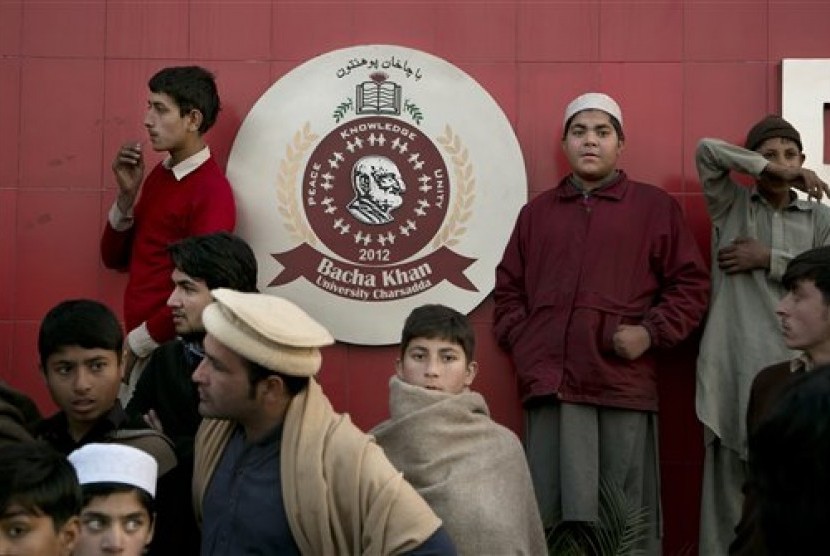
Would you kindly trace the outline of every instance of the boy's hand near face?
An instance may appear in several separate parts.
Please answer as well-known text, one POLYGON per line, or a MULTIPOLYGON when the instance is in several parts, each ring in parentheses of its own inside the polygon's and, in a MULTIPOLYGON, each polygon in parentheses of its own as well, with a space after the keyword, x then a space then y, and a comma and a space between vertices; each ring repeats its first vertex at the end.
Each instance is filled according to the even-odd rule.
POLYGON ((118 193, 117 204, 120 211, 125 214, 131 210, 136 200, 144 174, 144 163, 141 144, 135 140, 122 145, 112 165, 118 186, 118 193))
POLYGON ((830 187, 822 180, 817 175, 814 171, 801 167, 796 168, 774 163, 770 163, 764 168, 764 172, 781 180, 788 183, 792 187, 807 194, 809 196, 817 200, 821 200, 823 196, 830 198, 830 187))

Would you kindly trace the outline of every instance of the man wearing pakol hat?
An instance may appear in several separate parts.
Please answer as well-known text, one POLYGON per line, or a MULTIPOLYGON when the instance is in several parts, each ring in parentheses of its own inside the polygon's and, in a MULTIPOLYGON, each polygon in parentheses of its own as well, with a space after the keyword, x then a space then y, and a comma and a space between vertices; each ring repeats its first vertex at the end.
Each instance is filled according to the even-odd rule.
POLYGON ((203 312, 205 358, 193 374, 199 395, 199 411, 204 418, 196 437, 194 479, 194 506, 202 522, 202 556, 251 553, 320 555, 327 554, 455 554, 453 545, 435 514, 389 462, 374 441, 352 424, 347 415, 336 414, 314 377, 321 365, 320 347, 334 343, 330 333, 293 303, 276 296, 219 289, 212 291, 215 301, 203 312))
POLYGON ((496 273, 494 328, 499 344, 510 353, 515 365, 526 416, 528 461, 543 522, 549 530, 571 522, 598 522, 600 485, 606 483, 623 491, 628 502, 646 511, 649 527, 639 546, 647 554, 659 554, 661 530, 657 430, 656 350, 676 345, 699 324, 707 305, 708 273, 678 203, 661 188, 633 181, 616 166, 625 141, 622 113, 616 101, 603 93, 586 93, 567 105, 563 121, 562 147, 572 170, 556 187, 524 205, 496 273))
POLYGON ((764 367, 796 355, 786 347, 778 327, 774 308, 786 291, 780 282, 788 263, 795 256, 811 248, 830 243, 830 208, 811 199, 799 200, 794 190, 800 190, 816 200, 830 194, 827 185, 811 171, 802 167, 805 158, 799 132, 782 117, 769 115, 750 128, 743 148, 718 139, 701 139, 697 147, 696 162, 712 225, 712 301, 697 364, 696 410, 704 428, 705 453, 701 506, 700 554, 725 554, 741 514, 741 486, 744 482, 747 452, 745 419, 751 383, 756 374, 764 367), (731 171, 755 177, 755 184, 749 188, 732 180, 731 171))
POLYGON ((80 516, 81 532, 72 556, 99 556, 107 554, 119 554, 125 556, 141 556, 153 537, 155 520, 154 505, 158 467, 156 460, 144 451, 127 445, 93 443, 85 445, 68 455, 68 459, 75 469, 81 488, 83 500, 80 516))

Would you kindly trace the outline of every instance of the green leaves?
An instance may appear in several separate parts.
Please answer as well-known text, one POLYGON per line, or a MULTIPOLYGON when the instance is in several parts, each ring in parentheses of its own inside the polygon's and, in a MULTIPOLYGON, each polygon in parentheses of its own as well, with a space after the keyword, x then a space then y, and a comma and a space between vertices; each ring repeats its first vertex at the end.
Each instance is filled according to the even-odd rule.
POLYGON ((579 522, 562 522, 555 527, 548 537, 549 555, 554 556, 638 556, 643 553, 636 548, 648 532, 648 519, 649 509, 628 502, 621 487, 613 483, 602 481, 600 486, 599 511, 599 523, 579 522))

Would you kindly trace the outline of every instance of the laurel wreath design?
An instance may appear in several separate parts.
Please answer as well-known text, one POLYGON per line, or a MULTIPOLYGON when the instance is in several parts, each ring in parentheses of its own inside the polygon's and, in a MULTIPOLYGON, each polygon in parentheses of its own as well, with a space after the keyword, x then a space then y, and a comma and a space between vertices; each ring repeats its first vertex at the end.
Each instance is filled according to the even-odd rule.
POLYGON ((346 101, 340 103, 334 111, 332 116, 338 124, 353 107, 353 101, 350 96, 346 101))
POLYGON ((286 146, 285 157, 280 161, 277 182, 278 211, 285 219, 283 224, 293 238, 311 245, 315 245, 317 241, 316 237, 300 215, 300 211, 298 207, 295 183, 300 166, 305 154, 319 136, 311 131, 310 123, 306 122, 301 129, 295 132, 290 143, 286 146))
POLYGON ((423 119, 423 115, 419 107, 409 100, 407 99, 404 103, 404 110, 409 113, 413 120, 419 125, 423 119))
POLYGON ((437 137, 436 140, 451 157, 455 179, 454 190, 457 194, 452 204, 450 215, 432 243, 434 249, 443 246, 452 247, 458 243, 458 239, 466 233, 467 229, 465 225, 472 214, 472 206, 475 199, 475 179, 468 151, 457 134, 447 125, 442 136, 437 137))

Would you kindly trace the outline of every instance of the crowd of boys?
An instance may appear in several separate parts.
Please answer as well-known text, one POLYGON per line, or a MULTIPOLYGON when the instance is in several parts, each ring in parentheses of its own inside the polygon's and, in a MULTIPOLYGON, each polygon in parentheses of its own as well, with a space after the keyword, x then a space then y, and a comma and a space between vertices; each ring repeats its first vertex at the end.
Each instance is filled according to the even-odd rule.
POLYGON ((564 109, 562 145, 572 171, 556 187, 529 202, 521 211, 496 273, 494 333, 515 364, 527 425, 525 442, 490 418, 486 400, 470 389, 477 374, 474 331, 467 317, 442 304, 417 307, 403 325, 399 357, 389 383, 389 418, 366 434, 333 408, 316 380, 331 334, 294 302, 257 292, 257 263, 249 245, 231 233, 236 215, 230 187, 202 138, 220 111, 213 75, 200 67, 166 68, 151 79, 145 126, 154 149, 170 155, 145 177, 141 143, 124 143, 112 164, 119 190, 100 244, 105 264, 130 272, 124 304, 126 337, 113 310, 93 300, 68 300, 53 307, 41 321, 38 342, 41 370, 58 413, 43 420, 26 396, 0 385, 0 554, 64 554, 546 554, 549 543, 575 525, 602 521, 601 492, 610 484, 646 519, 636 547, 646 554, 661 554, 662 524, 657 436, 657 350, 674 347, 700 325, 709 309, 698 365, 697 409, 705 428, 706 455, 701 514, 700 554, 800 554, 819 539, 821 516, 801 519, 805 507, 824 512, 827 489, 803 486, 828 483, 822 467, 801 463, 805 478, 781 485, 782 470, 795 469, 780 450, 801 454, 800 437, 825 448, 825 365, 830 365, 830 246, 830 208, 797 197, 794 188, 819 201, 830 189, 806 168, 799 133, 781 117, 766 117, 750 130, 744 148, 713 139, 700 140, 696 160, 713 227, 712 281, 676 200, 659 188, 635 181, 617 166, 626 141, 621 108, 602 92, 580 95, 564 109), (730 179, 731 171, 751 174, 757 185, 747 188, 730 179))

